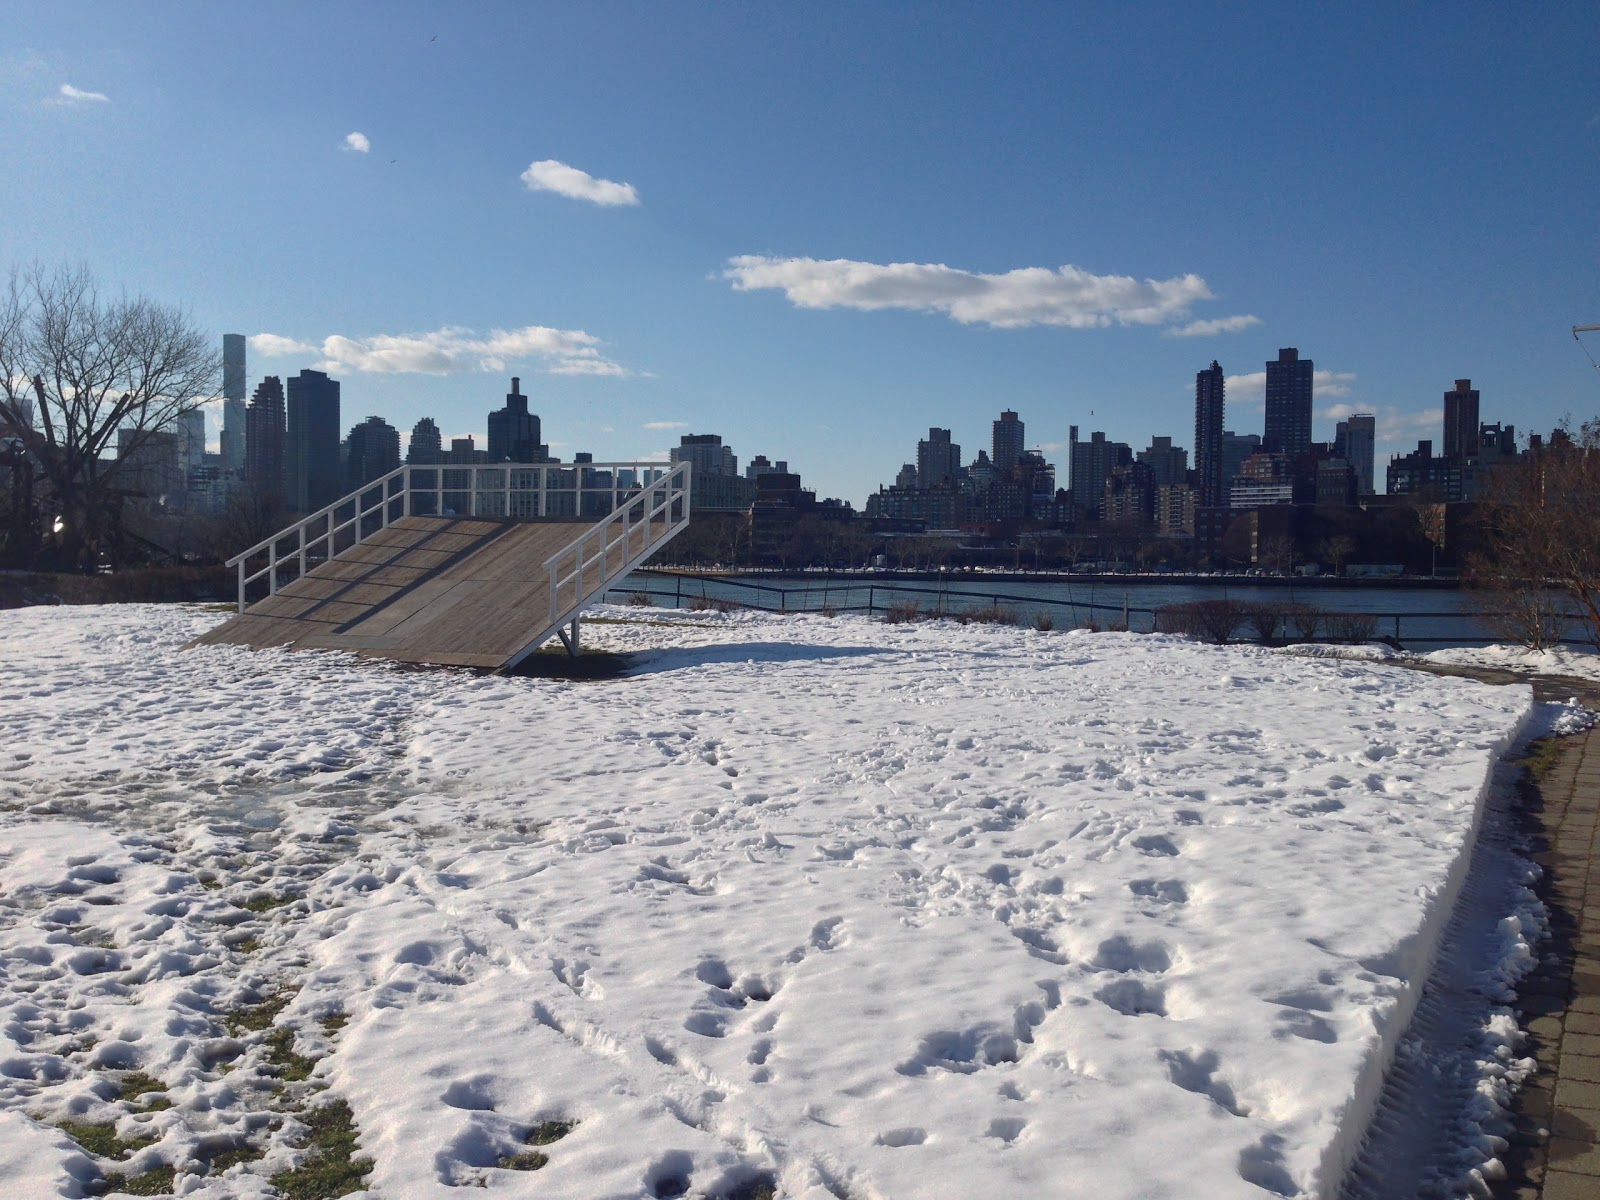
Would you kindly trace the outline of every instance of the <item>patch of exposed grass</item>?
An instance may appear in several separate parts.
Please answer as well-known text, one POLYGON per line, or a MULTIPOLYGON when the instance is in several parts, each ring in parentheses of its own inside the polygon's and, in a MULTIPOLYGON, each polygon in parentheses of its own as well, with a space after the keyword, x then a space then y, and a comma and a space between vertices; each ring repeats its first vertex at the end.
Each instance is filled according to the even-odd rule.
POLYGON ((237 1165, 246 1164, 257 1161, 264 1156, 264 1150, 248 1145, 243 1145, 218 1152, 209 1157, 209 1174, 218 1175, 237 1165))
POLYGON ((345 1101, 336 1099, 300 1115, 300 1119, 310 1130, 308 1145, 311 1155, 299 1166, 274 1174, 269 1181, 285 1200, 330 1200, 362 1189, 372 1165, 371 1158, 354 1158, 357 1148, 356 1131, 351 1110, 345 1101))
POLYGON ((242 1033, 259 1032, 269 1029, 292 1000, 296 993, 290 989, 276 993, 260 1003, 237 1009, 226 1015, 225 1024, 229 1033, 236 1036, 242 1033))
MULTIPOLYGON (((119 1084, 119 1098, 130 1102, 150 1093, 159 1093, 167 1091, 167 1086, 160 1080, 140 1071, 134 1071, 123 1077, 119 1084)), ((161 1111, 172 1107, 172 1102, 164 1096, 141 1106, 145 1111, 161 1111)))
POLYGON ((57 1126, 89 1153, 98 1157, 119 1159, 136 1150, 155 1144, 156 1138, 137 1138, 125 1141, 117 1136, 114 1122, 84 1122, 67 1119, 57 1122, 57 1126))
POLYGON ((241 953, 246 954, 253 954, 257 952, 261 949, 262 944, 259 939, 253 938, 249 938, 236 944, 234 948, 241 953))
POLYGON ((317 1060, 298 1054, 294 1049, 295 1032, 290 1028, 274 1028, 265 1039, 268 1048, 267 1062, 277 1069, 280 1078, 287 1082, 300 1082, 309 1079, 317 1060))
POLYGON ((224 886, 221 880, 214 875, 208 873, 197 876, 202 887, 207 890, 219 890, 224 886))
POLYGON ((107 1173, 104 1180, 106 1190, 139 1196, 155 1196, 172 1194, 175 1187, 175 1168, 169 1165, 163 1165, 138 1174, 130 1176, 120 1172, 107 1173))
POLYGON ((1555 737, 1545 737, 1529 743, 1527 754, 1518 761, 1536 781, 1542 779, 1555 763, 1560 753, 1559 739, 1555 737))
POLYGON ((538 1150, 530 1150, 502 1156, 498 1160, 496 1165, 502 1169, 525 1171, 537 1170, 545 1166, 549 1161, 548 1156, 538 1150))
POLYGON ((550 1145, 562 1139, 576 1128, 577 1122, 549 1120, 542 1122, 534 1127, 524 1140, 525 1145, 539 1146, 550 1145))
POLYGON ((724 1200, 774 1200, 777 1195, 777 1185, 773 1177, 762 1173, 737 1186, 731 1191, 725 1193, 724 1200))
POLYGON ((321 1019, 320 1024, 325 1034, 331 1037, 341 1030, 348 1022, 349 1018, 348 1014, 343 1012, 337 1012, 321 1019))
POLYGON ((253 913, 263 913, 290 903, 299 898, 293 895, 278 895, 263 892, 255 894, 237 906, 253 913))

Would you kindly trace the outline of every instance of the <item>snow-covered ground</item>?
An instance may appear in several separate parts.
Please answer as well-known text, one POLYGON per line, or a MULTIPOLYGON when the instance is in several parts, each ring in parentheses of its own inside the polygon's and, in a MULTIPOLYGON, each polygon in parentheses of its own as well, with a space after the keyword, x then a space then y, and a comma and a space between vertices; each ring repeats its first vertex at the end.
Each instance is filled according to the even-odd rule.
POLYGON ((1362 1136, 1464 877, 1494 761, 1529 718, 1529 689, 1154 636, 611 608, 584 627, 586 644, 642 653, 629 678, 588 684, 413 669, 335 655, 178 648, 223 615, 179 606, 0 611, 0 1181, 7 1196, 79 1195, 100 1169, 55 1124, 113 1121, 123 1142, 154 1138, 116 1167, 132 1175, 169 1165, 180 1195, 269 1196, 268 1177, 302 1160, 303 1119, 330 1095, 350 1103, 376 1196, 441 1197, 466 1184, 521 1196, 931 1196, 1236 1197, 1334 1194, 1362 1136), (544 1122, 573 1123, 535 1171, 499 1167, 544 1122), (165 1089, 118 1099, 133 1070, 165 1089))
POLYGON ((1345 645, 1318 643, 1285 647, 1285 652, 1302 656, 1398 662, 1479 668, 1528 675, 1561 676, 1585 681, 1600 682, 1600 654, 1565 646, 1536 651, 1523 646, 1498 644, 1470 647, 1453 647, 1427 652, 1397 651, 1385 644, 1345 645))

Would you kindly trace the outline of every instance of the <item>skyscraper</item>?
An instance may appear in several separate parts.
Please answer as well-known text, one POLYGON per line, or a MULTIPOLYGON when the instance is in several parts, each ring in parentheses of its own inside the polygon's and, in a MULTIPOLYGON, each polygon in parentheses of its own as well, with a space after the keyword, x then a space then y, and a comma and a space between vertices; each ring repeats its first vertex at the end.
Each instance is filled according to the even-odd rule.
POLYGON ((952 435, 950 429, 930 428, 929 437, 918 442, 917 467, 918 487, 926 490, 938 487, 955 487, 960 467, 960 445, 952 442, 952 435))
POLYGON ((992 425, 992 444, 991 459, 995 470, 1002 477, 1008 477, 1018 464, 1025 448, 1024 424, 1014 411, 1006 410, 992 425))
POLYGON ((431 418, 424 417, 414 425, 406 456, 407 464, 434 464, 444 461, 441 434, 437 425, 431 418))
POLYGON ((224 467, 237 471, 246 469, 246 340, 242 334, 223 334, 223 424, 220 442, 220 451, 224 467))
POLYGON ((528 398, 520 392, 520 377, 513 377, 511 391, 506 395, 504 408, 488 414, 488 457, 493 462, 541 463, 549 460, 548 447, 540 443, 540 418, 528 410, 528 398))
POLYGON ((1312 437, 1313 363, 1311 359, 1300 359, 1297 348, 1282 348, 1277 360, 1266 361, 1264 451, 1300 455, 1310 448, 1312 437))
POLYGON ((1208 368, 1197 372, 1195 408, 1195 466, 1199 505, 1210 507, 1226 503, 1222 448, 1225 416, 1225 376, 1218 362, 1214 359, 1208 368))
POLYGON ((1355 414, 1336 424, 1335 453, 1349 463, 1356 476, 1356 492, 1358 496, 1374 495, 1375 416, 1371 414, 1355 414))
POLYGON ((400 465, 399 432, 380 417, 374 415, 352 428, 347 441, 346 484, 349 490, 354 490, 393 471, 400 465))
POLYGON ((287 421, 285 445, 285 470, 286 498, 291 510, 314 513, 340 497, 340 384, 322 372, 306 369, 287 382, 287 421))
POLYGON ((1479 424, 1480 392, 1471 387, 1471 379, 1457 379, 1453 390, 1444 393, 1443 456, 1448 459, 1464 459, 1476 457, 1479 451, 1479 424))
POLYGON ((1075 518, 1079 520, 1101 517, 1105 506, 1106 482, 1116 468, 1130 465, 1133 460, 1131 449, 1127 444, 1108 441, 1103 431, 1092 432, 1089 442, 1079 442, 1077 426, 1071 426, 1069 432, 1072 501, 1075 518))
POLYGON ((284 455, 286 420, 285 396, 280 377, 267 375, 256 388, 247 411, 245 477, 251 487, 264 497, 281 500, 284 490, 284 455))

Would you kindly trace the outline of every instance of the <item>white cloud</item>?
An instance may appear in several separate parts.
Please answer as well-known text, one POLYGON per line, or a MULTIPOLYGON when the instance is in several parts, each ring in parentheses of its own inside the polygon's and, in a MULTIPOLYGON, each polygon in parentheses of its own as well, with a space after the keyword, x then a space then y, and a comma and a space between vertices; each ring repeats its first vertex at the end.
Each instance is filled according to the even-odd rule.
POLYGON ((343 143, 344 149, 364 154, 369 153, 371 147, 370 140, 363 134, 359 132, 352 132, 346 135, 343 143))
POLYGON ((346 373, 449 375, 474 372, 503 372, 509 362, 540 361, 549 374, 631 377, 631 371, 600 355, 600 339, 582 331, 530 326, 509 330, 496 329, 481 338, 469 329, 448 326, 434 332, 354 338, 336 334, 325 337, 319 347, 271 334, 252 335, 250 345, 263 355, 322 354, 316 369, 346 373))
POLYGON ((579 169, 556 160, 540 160, 530 164, 520 177, 530 190, 553 192, 570 198, 588 201, 601 206, 635 206, 641 203, 637 191, 631 184, 599 179, 579 169))
POLYGON ((247 344, 250 350, 264 357, 275 358, 313 355, 319 352, 316 346, 294 340, 290 338, 268 333, 252 334, 247 339, 247 344))
POLYGON ((1223 318, 1193 321, 1183 326, 1166 330, 1166 336, 1185 337, 1212 336, 1216 334, 1238 332, 1263 323, 1260 318, 1252 315, 1238 315, 1223 318))
POLYGON ((880 264, 839 259, 786 258, 746 255, 732 258, 722 274, 739 291, 778 289, 798 308, 899 309, 940 312, 961 323, 1012 329, 1040 325, 1091 328, 1120 324, 1158 325, 1187 320, 1191 304, 1214 298, 1203 278, 1192 274, 1161 280, 1094 274, 1073 266, 1020 268, 1001 274, 974 273, 939 264, 898 263, 880 264))
MULTIPOLYGON (((1266 375, 1264 371, 1225 376, 1225 395, 1228 405, 1238 404, 1247 407, 1259 408, 1263 406, 1266 375)), ((1354 373, 1313 370, 1313 400, 1348 396, 1357 377, 1354 373)))
POLYGON ((73 104, 96 103, 109 103, 109 98, 106 94, 99 92, 82 90, 70 84, 62 84, 58 90, 58 95, 63 102, 73 104))
POLYGON ((645 423, 643 428, 654 431, 667 431, 679 429, 686 429, 690 427, 688 423, 676 421, 653 421, 645 423))

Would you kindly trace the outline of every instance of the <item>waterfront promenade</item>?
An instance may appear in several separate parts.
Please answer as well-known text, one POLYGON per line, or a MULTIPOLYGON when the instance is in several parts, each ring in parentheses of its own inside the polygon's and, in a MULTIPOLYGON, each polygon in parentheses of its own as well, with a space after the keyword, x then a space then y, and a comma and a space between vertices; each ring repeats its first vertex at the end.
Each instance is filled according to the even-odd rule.
MULTIPOLYGON (((1600 729, 1558 740, 1552 761, 1528 781, 1525 813, 1543 873, 1539 891, 1550 912, 1551 932, 1539 955, 1539 965, 1519 986, 1519 1004, 1538 1071, 1518 1097, 1516 1135, 1505 1157, 1509 1175, 1495 1194, 1508 1200, 1593 1200, 1600 1195, 1600 832, 1600 729)), ((1538 680, 1534 686, 1541 699, 1563 699, 1575 692, 1570 680, 1538 680)), ((1579 694, 1590 708, 1600 707, 1600 689, 1591 686, 1579 694)))
MULTIPOLYGON (((1538 964, 1518 985, 1516 1007, 1530 1038, 1523 1051, 1536 1060, 1538 1070, 1519 1093, 1513 1106, 1515 1128, 1503 1159, 1507 1175, 1493 1186, 1495 1200, 1596 1200, 1600 1195, 1600 727, 1553 741, 1552 753, 1527 773, 1519 815, 1543 875, 1535 888, 1549 911, 1550 935, 1537 949, 1538 964)), ((1590 709, 1600 710, 1600 685, 1566 677, 1517 675, 1502 671, 1455 668, 1427 668, 1441 673, 1470 675, 1492 683, 1531 682, 1539 701, 1563 701, 1576 695, 1590 709)))

